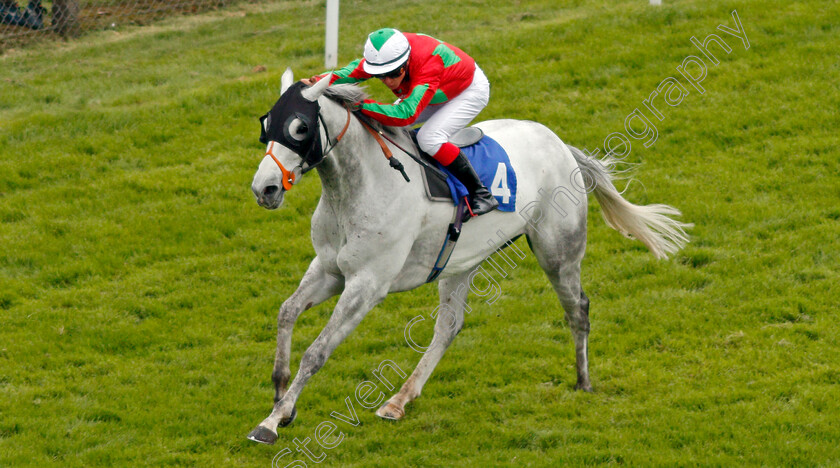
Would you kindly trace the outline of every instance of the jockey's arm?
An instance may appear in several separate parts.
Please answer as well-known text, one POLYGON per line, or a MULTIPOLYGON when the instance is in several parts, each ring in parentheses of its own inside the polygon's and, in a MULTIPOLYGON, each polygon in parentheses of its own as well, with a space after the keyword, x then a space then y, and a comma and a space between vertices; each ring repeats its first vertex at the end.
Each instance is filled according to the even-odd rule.
POLYGON ((332 72, 331 84, 352 84, 362 82, 372 78, 372 76, 364 71, 361 64, 361 59, 357 59, 340 69, 334 71, 330 71, 301 80, 303 82, 308 85, 311 85, 318 81, 332 72))
MULTIPOLYGON (((367 99, 361 103, 360 109, 362 113, 386 125, 393 126, 405 126, 413 124, 426 107, 432 100, 440 85, 440 78, 443 68, 443 63, 432 62, 423 70, 418 70, 414 73, 422 73, 422 77, 413 87, 408 94, 392 104, 381 103, 372 99, 367 99)), ((335 71, 313 76, 302 81, 309 85, 313 84, 328 74, 332 73, 331 84, 358 83, 374 77, 364 71, 362 65, 362 59, 357 59, 340 69, 335 71)))
POLYGON ((434 98, 441 84, 441 77, 443 73, 443 63, 439 59, 426 62, 421 68, 408 71, 412 74, 411 81, 411 89, 403 94, 397 94, 401 99, 392 104, 384 104, 367 98, 361 105, 362 113, 386 125, 393 126, 405 126, 413 124, 434 98))
POLYGON ((419 116, 432 100, 438 87, 436 82, 416 85, 407 96, 398 100, 392 104, 381 103, 371 99, 364 100, 361 105, 361 112, 366 115, 388 126, 405 126, 413 124, 419 116))

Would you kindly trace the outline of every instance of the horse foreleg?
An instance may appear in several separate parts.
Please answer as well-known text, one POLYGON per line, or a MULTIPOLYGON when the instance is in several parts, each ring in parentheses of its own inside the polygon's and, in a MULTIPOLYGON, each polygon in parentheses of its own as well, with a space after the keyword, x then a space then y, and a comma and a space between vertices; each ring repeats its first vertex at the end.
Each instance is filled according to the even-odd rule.
MULTIPOLYGON (((275 386, 275 406, 285 394, 290 376, 289 364, 291 349, 291 338, 294 324, 301 313, 339 293, 344 285, 342 280, 326 273, 317 256, 310 264, 296 291, 283 303, 278 314, 277 344, 272 379, 275 386)), ((273 444, 277 437, 276 425, 269 427, 261 425, 248 435, 249 439, 262 443, 273 444)))
POLYGON ((468 285, 468 274, 440 280, 439 285, 440 306, 435 310, 437 315, 432 343, 426 351, 415 369, 398 392, 381 407, 377 410, 376 415, 382 418, 392 420, 399 420, 404 416, 406 405, 420 396, 423 386, 462 327, 464 322, 464 311, 469 290, 468 285))
POLYGON ((324 364, 334 350, 362 320, 368 311, 381 301, 387 295, 388 287, 368 276, 358 276, 348 281, 334 311, 326 326, 304 354, 297 374, 282 398, 275 403, 272 413, 256 428, 248 435, 249 439, 262 443, 273 444, 277 438, 276 427, 289 425, 296 416, 295 404, 306 383, 324 364))
POLYGON ((282 305, 278 314, 277 325, 277 345, 272 378, 275 388, 274 402, 279 401, 284 396, 291 375, 289 366, 291 349, 291 339, 294 325, 297 319, 302 312, 325 301, 339 293, 343 287, 343 280, 326 273, 318 258, 314 258, 310 264, 297 289, 282 305))

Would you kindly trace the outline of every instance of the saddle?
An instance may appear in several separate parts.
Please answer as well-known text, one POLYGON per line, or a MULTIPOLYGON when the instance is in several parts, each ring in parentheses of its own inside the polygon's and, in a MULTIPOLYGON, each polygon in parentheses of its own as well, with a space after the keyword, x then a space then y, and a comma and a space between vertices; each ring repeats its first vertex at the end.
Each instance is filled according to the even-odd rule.
MULTIPOLYGON (((422 159, 422 174, 425 191, 429 200, 456 204, 455 215, 447 230, 440 252, 426 282, 432 282, 443 272, 453 252, 461 231, 462 224, 467 217, 466 188, 446 171, 433 157, 419 150, 415 132, 410 132, 422 159)), ((499 202, 499 211, 515 211, 516 176, 510 168, 510 161, 504 150, 497 142, 486 136, 479 127, 468 127, 455 133, 449 141, 459 147, 474 165, 479 162, 473 156, 480 155, 478 160, 486 160, 491 164, 482 170, 479 164, 479 174, 486 173, 482 179, 491 187, 495 187, 498 181, 499 193, 493 192, 499 202)))
MULTIPOLYGON (((446 181, 447 175, 437 168, 438 164, 434 158, 426 153, 419 149, 416 136, 416 132, 410 132, 415 145, 421 157, 427 164, 423 165, 424 169, 422 173, 424 186, 427 196, 431 201, 435 201, 452 203, 452 198, 450 188, 446 181)), ((467 127, 458 131, 450 137, 449 142, 460 148, 464 148, 476 144, 484 137, 484 133, 479 127, 467 127)))

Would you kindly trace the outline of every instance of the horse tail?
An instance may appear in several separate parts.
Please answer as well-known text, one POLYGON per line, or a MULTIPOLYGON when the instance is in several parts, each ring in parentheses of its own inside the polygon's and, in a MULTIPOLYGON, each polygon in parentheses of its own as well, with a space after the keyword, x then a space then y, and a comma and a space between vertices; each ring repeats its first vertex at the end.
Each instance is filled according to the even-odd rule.
POLYGON ((616 188, 612 182, 620 171, 616 171, 616 166, 620 161, 608 155, 599 160, 591 158, 575 147, 567 145, 579 166, 587 187, 594 185, 594 193, 602 209, 604 219, 607 225, 631 239, 635 238, 643 242, 657 258, 666 258, 680 250, 689 240, 685 230, 691 228, 694 224, 683 223, 670 218, 669 216, 680 216, 681 212, 676 208, 662 204, 656 204, 641 206, 628 202, 616 188))

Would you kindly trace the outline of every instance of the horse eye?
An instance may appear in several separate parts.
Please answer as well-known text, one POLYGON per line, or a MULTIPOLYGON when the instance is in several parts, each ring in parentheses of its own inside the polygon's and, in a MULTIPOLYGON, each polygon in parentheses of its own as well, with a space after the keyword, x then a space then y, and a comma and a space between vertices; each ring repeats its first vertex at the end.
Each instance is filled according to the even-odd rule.
POLYGON ((306 124, 301 120, 296 118, 289 123, 289 135, 293 138, 298 141, 303 141, 305 136, 308 132, 308 128, 306 124))

